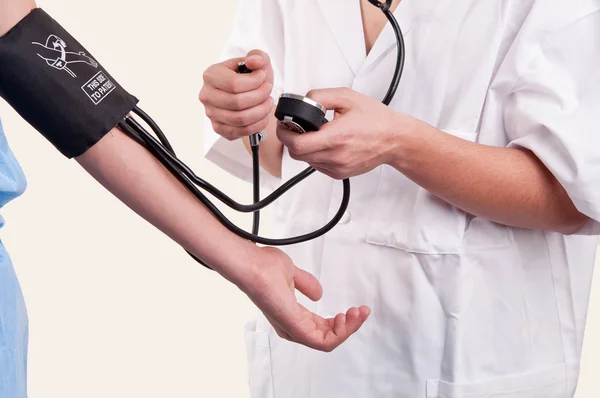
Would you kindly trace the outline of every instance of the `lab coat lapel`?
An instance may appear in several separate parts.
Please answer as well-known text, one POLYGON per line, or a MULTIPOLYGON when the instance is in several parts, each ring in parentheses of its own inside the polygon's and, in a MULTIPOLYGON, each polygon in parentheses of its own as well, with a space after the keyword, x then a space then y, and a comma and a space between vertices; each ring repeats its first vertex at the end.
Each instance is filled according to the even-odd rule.
POLYGON ((356 75, 361 68, 366 58, 364 35, 362 28, 362 18, 359 0, 319 0, 319 6, 335 40, 350 67, 356 75))
MULTIPOLYGON (((426 18, 428 14, 446 0, 401 0, 394 13, 394 15, 398 21, 404 37, 408 36, 414 25, 418 23, 422 18, 426 18)), ((397 43, 391 24, 388 22, 371 50, 367 59, 363 66, 362 70, 366 70, 376 63, 392 49, 395 51, 397 43)))

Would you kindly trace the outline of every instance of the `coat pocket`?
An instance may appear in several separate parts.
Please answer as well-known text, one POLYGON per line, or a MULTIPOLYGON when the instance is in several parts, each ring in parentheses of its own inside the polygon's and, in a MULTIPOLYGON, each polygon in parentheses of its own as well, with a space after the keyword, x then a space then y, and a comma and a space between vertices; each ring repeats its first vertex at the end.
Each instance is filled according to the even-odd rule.
POLYGON ((274 398, 274 392, 271 361, 270 354, 270 337, 268 332, 257 331, 257 321, 252 321, 247 324, 245 328, 245 339, 247 351, 248 370, 248 374, 250 393, 250 398, 274 398))
POLYGON ((457 384, 451 383, 441 380, 427 380, 427 398, 566 398, 571 396, 568 391, 567 374, 567 365, 562 364, 551 368, 534 373, 522 375, 503 377, 480 383, 466 384, 457 384))
MULTIPOLYGON (((380 168, 379 183, 372 206, 371 216, 367 230, 366 239, 368 243, 396 248, 413 253, 432 254, 455 254, 460 252, 463 238, 467 223, 467 217, 466 213, 438 198, 413 182, 394 168, 385 165, 380 168)), ((448 132, 448 133, 471 142, 476 141, 477 133, 448 132)), ((448 178, 452 178, 452 170, 448 170, 448 178)))

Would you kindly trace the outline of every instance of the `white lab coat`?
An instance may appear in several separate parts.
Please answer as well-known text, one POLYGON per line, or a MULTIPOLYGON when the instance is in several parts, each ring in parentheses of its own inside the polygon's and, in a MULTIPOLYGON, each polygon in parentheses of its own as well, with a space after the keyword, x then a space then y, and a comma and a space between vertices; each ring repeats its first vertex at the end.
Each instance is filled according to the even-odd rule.
MULTIPOLYGON (((321 353, 281 340, 261 315, 246 329, 251 397, 259 398, 571 398, 576 387, 598 232, 600 211, 600 0, 402 0, 395 14, 405 34, 407 55, 404 76, 391 106, 461 138, 487 145, 526 148, 534 152, 565 187, 578 209, 593 219, 577 234, 568 237, 557 233, 511 228, 466 214, 438 199, 387 165, 353 179, 350 205, 343 221, 324 238, 285 249, 298 265, 318 276, 324 287, 324 298, 316 304, 301 297, 302 304, 326 317, 354 305, 370 305, 373 313, 360 331, 332 353, 321 353)), ((309 89, 345 86, 379 99, 384 97, 395 65, 396 53, 394 36, 389 24, 366 57, 359 0, 240 0, 235 27, 223 57, 240 56, 257 47, 270 53, 276 76, 274 97, 285 91, 304 95, 309 89)), ((341 200, 342 184, 317 173, 278 201, 276 213, 277 237, 303 234, 321 227, 333 216, 341 200)), ((205 140, 207 157, 232 173, 249 180, 251 161, 242 144, 217 138, 208 125, 205 140)), ((291 159, 284 150, 282 180, 288 179, 307 166, 291 159)), ((263 175, 263 181, 272 188, 281 181, 263 175)))

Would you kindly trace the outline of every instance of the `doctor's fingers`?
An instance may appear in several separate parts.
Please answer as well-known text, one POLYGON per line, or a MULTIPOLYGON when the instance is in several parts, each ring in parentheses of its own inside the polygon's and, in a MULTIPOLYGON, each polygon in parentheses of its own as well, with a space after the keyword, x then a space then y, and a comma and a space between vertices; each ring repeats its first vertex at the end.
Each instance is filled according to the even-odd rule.
POLYGON ((213 65, 206 70, 203 75, 204 84, 208 85, 227 92, 237 94, 258 89, 267 79, 267 72, 262 69, 256 70, 248 74, 241 74, 237 73, 237 70, 233 70, 224 63, 222 63, 213 65))
POLYGON ((269 117, 268 117, 258 122, 248 126, 242 127, 236 127, 221 123, 212 121, 212 127, 215 132, 225 138, 231 141, 251 135, 265 130, 269 123, 269 117))
POLYGON ((315 164, 321 166, 327 166, 332 169, 340 169, 350 165, 351 159, 346 151, 342 148, 330 149, 304 154, 299 154, 288 148, 289 155, 292 159, 305 162, 311 164, 315 164))
MULTIPOLYGON (((277 137, 282 144, 288 148, 288 151, 296 156, 306 155, 312 153, 335 148, 343 142, 343 137, 338 130, 332 129, 328 129, 330 132, 325 131, 326 125, 319 131, 299 134, 288 129, 280 124, 277 128, 277 137)), ((334 123, 333 121, 329 123, 334 123)))
POLYGON ((224 91, 210 85, 204 85, 199 94, 199 99, 205 106, 212 106, 223 109, 235 111, 239 111, 258 106, 266 101, 270 97, 273 87, 272 83, 264 82, 258 89, 236 94, 224 91))
POLYGON ((249 52, 244 60, 246 67, 253 71, 261 69, 265 71, 268 79, 273 80, 273 72, 270 57, 267 53, 261 50, 256 49, 249 52))
POLYGON ((329 110, 334 110, 338 112, 343 112, 354 105, 357 94, 355 91, 349 88, 331 88, 327 89, 320 89, 312 90, 307 93, 307 97, 319 103, 329 110))
POLYGON ((262 120, 269 117, 273 113, 274 103, 273 98, 269 97, 261 104, 251 108, 239 111, 233 111, 212 106, 205 106, 205 112, 207 117, 212 121, 217 122, 235 127, 242 127, 249 126, 262 120))
POLYGON ((319 172, 326 175, 331 178, 335 180, 341 180, 353 177, 354 175, 349 167, 348 168, 344 167, 334 167, 327 163, 321 163, 309 162, 310 166, 319 172))
POLYGON ((309 164, 313 168, 319 172, 326 175, 331 178, 337 180, 342 180, 360 174, 357 170, 355 166, 350 163, 347 156, 341 151, 332 150, 330 151, 322 151, 307 155, 297 156, 289 153, 290 157, 295 160, 302 161, 309 164))

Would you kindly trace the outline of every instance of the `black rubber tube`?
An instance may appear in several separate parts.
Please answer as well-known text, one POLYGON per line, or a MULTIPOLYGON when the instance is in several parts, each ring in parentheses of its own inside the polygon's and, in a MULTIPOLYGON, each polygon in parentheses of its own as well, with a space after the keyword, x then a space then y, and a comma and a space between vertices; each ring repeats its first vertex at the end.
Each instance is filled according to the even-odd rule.
MULTIPOLYGON (((157 136, 159 141, 146 131, 143 126, 131 117, 127 117, 124 122, 119 123, 119 127, 136 141, 145 147, 229 230, 241 237, 256 243, 272 246, 282 246, 295 244, 318 238, 331 230, 340 221, 348 206, 350 197, 350 179, 343 180, 343 195, 340 207, 334 217, 323 227, 313 232, 291 238, 275 239, 258 236, 260 217, 259 210, 269 205, 310 175, 316 171, 309 167, 285 183, 266 198, 260 201, 260 170, 258 146, 252 146, 253 168, 253 205, 240 204, 229 197, 212 185, 199 177, 186 165, 178 159, 166 136, 150 116, 138 107, 133 110, 152 130, 157 136), (227 219, 217 207, 200 191, 198 187, 206 191, 233 209, 242 212, 253 212, 253 221, 252 234, 240 228, 227 219)), ((398 88, 403 71, 405 59, 405 46, 401 29, 394 15, 390 12, 391 0, 382 3, 377 0, 368 0, 382 10, 391 24, 396 37, 398 50, 396 66, 388 91, 382 102, 386 105, 390 104, 398 88)), ((193 254, 188 252, 196 261, 209 268, 204 262, 193 254)))

